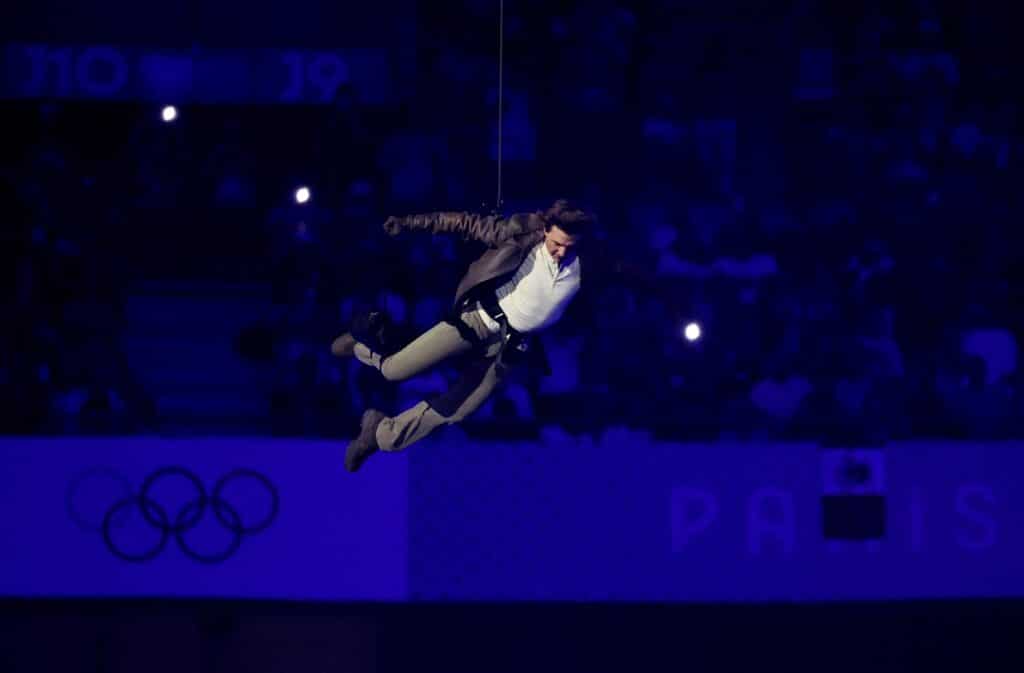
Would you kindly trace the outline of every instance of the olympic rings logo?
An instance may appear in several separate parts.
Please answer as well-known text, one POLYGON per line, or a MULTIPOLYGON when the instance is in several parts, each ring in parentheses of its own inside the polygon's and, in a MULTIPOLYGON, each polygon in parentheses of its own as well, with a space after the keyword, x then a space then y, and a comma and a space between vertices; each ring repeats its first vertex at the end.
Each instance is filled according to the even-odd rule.
POLYGON ((279 510, 279 496, 275 485, 262 473, 248 469, 234 469, 218 479, 210 493, 195 473, 181 466, 168 466, 156 470, 146 477, 137 493, 132 492, 126 478, 112 470, 100 469, 87 471, 72 481, 67 491, 67 504, 69 513, 75 523, 88 530, 101 533, 105 546, 116 557, 124 561, 138 563, 150 561, 160 555, 172 536, 181 551, 191 559, 204 564, 215 564, 225 561, 237 552, 244 537, 253 535, 267 529, 276 518, 279 510), (80 512, 76 500, 85 481, 91 478, 114 480, 124 495, 107 508, 99 522, 88 522, 80 512), (245 521, 238 508, 226 499, 225 492, 229 485, 250 480, 264 492, 269 503, 261 517, 252 521, 245 521), (143 521, 157 533, 156 541, 141 549, 128 549, 115 532, 121 522, 133 513, 140 514, 143 521), (215 521, 229 534, 228 541, 215 550, 198 550, 186 535, 200 524, 209 509, 215 521), (172 512, 155 498, 154 488, 160 481, 185 480, 194 495, 172 512))

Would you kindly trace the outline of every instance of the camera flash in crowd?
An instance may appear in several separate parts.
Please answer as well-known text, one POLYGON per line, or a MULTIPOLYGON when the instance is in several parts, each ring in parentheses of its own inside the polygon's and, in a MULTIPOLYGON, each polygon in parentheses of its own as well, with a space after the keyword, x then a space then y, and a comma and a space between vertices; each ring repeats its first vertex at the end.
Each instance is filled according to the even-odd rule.
POLYGON ((690 322, 685 326, 683 334, 687 341, 691 342, 695 342, 701 338, 702 332, 700 325, 695 322, 690 322))
POLYGON ((172 122, 176 119, 178 114, 177 110, 174 106, 168 105, 163 108, 161 114, 163 121, 168 123, 172 122))
POLYGON ((296 189, 294 197, 297 204, 304 204, 308 202, 311 197, 311 193, 309 188, 303 186, 296 189))

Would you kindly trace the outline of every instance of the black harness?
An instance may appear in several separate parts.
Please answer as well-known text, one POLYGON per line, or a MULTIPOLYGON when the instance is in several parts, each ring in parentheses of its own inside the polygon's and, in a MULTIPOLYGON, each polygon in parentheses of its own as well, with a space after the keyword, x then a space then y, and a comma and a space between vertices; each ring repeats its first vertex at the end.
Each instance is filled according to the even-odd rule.
POLYGON ((479 347, 483 343, 473 330, 461 320, 461 314, 478 302, 485 312, 499 327, 501 346, 497 356, 498 367, 502 368, 507 359, 510 365, 529 350, 530 340, 529 335, 518 331, 509 324, 508 317, 500 306, 495 289, 504 278, 484 283, 468 292, 458 304, 457 309, 445 320, 459 330, 460 336, 479 347))

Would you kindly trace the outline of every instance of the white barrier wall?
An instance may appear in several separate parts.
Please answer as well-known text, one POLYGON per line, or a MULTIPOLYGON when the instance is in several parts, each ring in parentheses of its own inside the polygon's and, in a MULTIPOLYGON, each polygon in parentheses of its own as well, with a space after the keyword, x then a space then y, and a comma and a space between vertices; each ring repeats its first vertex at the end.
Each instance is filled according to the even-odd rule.
POLYGON ((142 438, 26 440, 0 439, 0 548, 4 549, 0 594, 11 596, 218 596, 258 598, 337 600, 399 600, 407 597, 407 464, 397 460, 354 479, 346 479, 341 464, 344 443, 258 439, 163 440, 142 438), (140 492, 148 477, 155 477, 142 500, 149 516, 140 509, 140 492), (199 493, 193 475, 206 491, 206 507, 199 506, 199 493), (216 493, 217 480, 233 474, 216 493))
POLYGON ((1024 596, 1024 515, 1017 486, 1024 472, 1024 445, 1017 443, 912 442, 856 451, 827 451, 800 444, 666 444, 635 433, 608 433, 598 441, 549 433, 537 442, 473 442, 453 428, 405 453, 374 456, 356 476, 341 467, 344 442, 254 439, 0 439, 0 548, 4 549, 0 594, 8 596, 210 596, 312 600, 549 600, 762 601, 1024 596), (846 534, 865 537, 856 541, 828 539, 846 534))

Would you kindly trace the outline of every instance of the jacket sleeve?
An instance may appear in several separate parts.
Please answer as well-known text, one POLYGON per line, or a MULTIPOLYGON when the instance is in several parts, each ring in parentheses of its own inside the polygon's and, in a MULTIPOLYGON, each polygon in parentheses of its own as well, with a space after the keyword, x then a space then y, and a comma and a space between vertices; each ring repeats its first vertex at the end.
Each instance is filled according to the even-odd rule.
POLYGON ((475 240, 491 247, 496 247, 509 237, 519 232, 522 227, 516 226, 516 218, 502 218, 492 215, 486 216, 465 212, 436 212, 388 219, 384 228, 393 236, 401 230, 425 230, 435 234, 448 233, 460 235, 467 240, 475 240))

